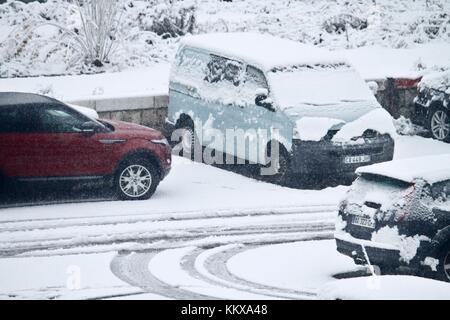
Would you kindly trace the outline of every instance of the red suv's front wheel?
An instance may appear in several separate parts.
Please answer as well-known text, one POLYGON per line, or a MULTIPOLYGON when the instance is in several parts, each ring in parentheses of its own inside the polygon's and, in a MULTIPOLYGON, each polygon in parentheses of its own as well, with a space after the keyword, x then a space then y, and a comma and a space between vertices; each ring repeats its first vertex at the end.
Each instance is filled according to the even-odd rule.
POLYGON ((122 164, 117 171, 114 181, 117 194, 120 199, 127 200, 145 200, 150 198, 154 193, 160 181, 160 177, 156 168, 150 161, 143 159, 138 159, 134 160, 129 160, 122 164))

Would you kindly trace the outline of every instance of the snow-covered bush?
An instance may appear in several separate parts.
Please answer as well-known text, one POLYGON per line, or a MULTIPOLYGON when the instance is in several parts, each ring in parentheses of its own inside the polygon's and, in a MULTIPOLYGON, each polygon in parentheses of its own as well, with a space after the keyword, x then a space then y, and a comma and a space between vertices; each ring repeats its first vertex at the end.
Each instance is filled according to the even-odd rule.
POLYGON ((110 55, 114 49, 118 31, 120 18, 118 17, 119 5, 118 0, 74 0, 77 5, 81 21, 81 28, 72 30, 65 29, 67 36, 71 38, 69 45, 73 45, 76 50, 84 60, 85 62, 94 64, 95 66, 100 67, 109 60, 110 55))
POLYGON ((325 21, 323 26, 326 32, 331 33, 336 33, 340 34, 346 31, 350 28, 358 30, 366 29, 368 25, 367 20, 358 17, 350 14, 338 14, 340 15, 333 16, 329 18, 325 21))
MULTIPOLYGON (((119 71, 132 67, 140 67, 173 60, 180 36, 187 33, 232 32, 252 32, 267 33, 307 44, 311 44, 332 49, 353 48, 375 45, 393 48, 407 48, 423 42, 450 42, 450 29, 449 22, 450 0, 367 0, 361 1, 331 0, 242 0, 230 2, 215 0, 103 0, 107 2, 119 2, 115 23, 120 22, 120 28, 114 26, 103 32, 95 32, 100 26, 92 24, 85 33, 76 1, 83 0, 48 0, 42 3, 35 1, 26 4, 20 1, 8 0, 0 6, 0 77, 7 77, 86 73, 104 71, 119 71), (354 19, 344 16, 356 17, 362 21, 354 25, 354 19), (98 47, 89 45, 95 42, 104 43, 98 47), (339 22, 347 22, 345 32, 339 22), (324 24, 330 27, 331 34, 324 29, 324 24), (93 67, 93 62, 98 65, 105 64, 102 68, 93 67), (55 25, 66 27, 64 31, 55 25)), ((423 73, 435 67, 428 63, 423 73)))
POLYGON ((413 124, 411 120, 402 116, 399 118, 394 120, 394 125, 398 134, 400 135, 407 136, 412 136, 424 133, 427 131, 425 129, 414 124, 413 124))
POLYGON ((176 0, 167 0, 163 3, 157 4, 154 5, 154 12, 149 16, 141 13, 139 17, 141 24, 146 31, 151 31, 164 38, 182 36, 193 32, 196 26, 196 7, 194 3, 190 1, 176 0))

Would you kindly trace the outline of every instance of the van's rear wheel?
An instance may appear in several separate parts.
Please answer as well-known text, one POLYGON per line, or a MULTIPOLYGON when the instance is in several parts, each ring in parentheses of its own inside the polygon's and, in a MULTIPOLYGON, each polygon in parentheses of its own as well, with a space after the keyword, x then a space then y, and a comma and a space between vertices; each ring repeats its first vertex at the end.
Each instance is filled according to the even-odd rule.
POLYGON ((188 158, 194 161, 195 157, 195 146, 198 142, 195 133, 195 129, 193 121, 190 119, 184 121, 179 125, 177 129, 181 130, 181 147, 180 156, 188 158))
POLYGON ((114 181, 116 192, 119 199, 126 200, 147 200, 153 195, 160 181, 160 177, 156 168, 150 161, 140 158, 126 160, 119 168, 116 173, 114 181))

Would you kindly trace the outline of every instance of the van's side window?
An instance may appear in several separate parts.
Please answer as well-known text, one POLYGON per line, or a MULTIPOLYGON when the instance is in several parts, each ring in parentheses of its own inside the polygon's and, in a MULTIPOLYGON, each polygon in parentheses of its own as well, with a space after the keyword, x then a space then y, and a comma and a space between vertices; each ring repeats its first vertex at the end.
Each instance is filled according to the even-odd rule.
POLYGON ((210 83, 216 83, 222 81, 226 81, 230 82, 235 86, 239 86, 241 79, 242 69, 243 67, 242 63, 211 54, 211 59, 207 66, 207 74, 205 80, 210 83))
POLYGON ((260 70, 251 66, 247 66, 246 74, 245 76, 245 80, 241 86, 240 91, 240 96, 246 105, 254 105, 255 103, 256 94, 257 90, 262 89, 268 89, 268 85, 264 73, 260 70))
POLYGON ((261 88, 268 89, 268 86, 264 73, 258 69, 252 66, 248 66, 247 69, 246 83, 253 86, 258 86, 256 87, 261 88))
POLYGON ((187 48, 184 48, 177 57, 177 77, 186 80, 195 84, 200 84, 203 80, 204 77, 207 72, 207 65, 210 60, 210 56, 205 53, 187 48))

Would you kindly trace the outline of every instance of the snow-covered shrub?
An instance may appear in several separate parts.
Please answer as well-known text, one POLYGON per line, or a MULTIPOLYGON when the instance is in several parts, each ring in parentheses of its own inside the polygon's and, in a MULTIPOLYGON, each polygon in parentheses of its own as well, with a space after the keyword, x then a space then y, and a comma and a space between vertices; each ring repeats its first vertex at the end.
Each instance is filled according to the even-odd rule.
POLYGON ((394 125, 399 135, 408 136, 412 136, 424 133, 427 131, 425 129, 414 124, 413 124, 411 120, 402 116, 399 118, 394 120, 394 125))
POLYGON ((140 13, 139 18, 146 31, 151 31, 164 38, 172 38, 185 35, 189 33, 193 33, 196 26, 196 7, 194 3, 190 1, 176 0, 166 0, 165 2, 154 6, 154 11, 151 17, 140 13))
POLYGON ((340 34, 346 31, 350 28, 358 30, 366 29, 368 25, 367 20, 358 17, 350 14, 338 14, 340 15, 333 16, 329 18, 324 22, 323 27, 326 32, 331 33, 336 33, 340 34))
POLYGON ((70 42, 81 56, 87 63, 91 63, 98 67, 102 67, 104 63, 109 61, 110 55, 115 47, 120 18, 118 17, 119 5, 118 0, 74 0, 77 5, 81 21, 81 29, 66 30, 66 35, 70 37, 73 41, 70 42))

